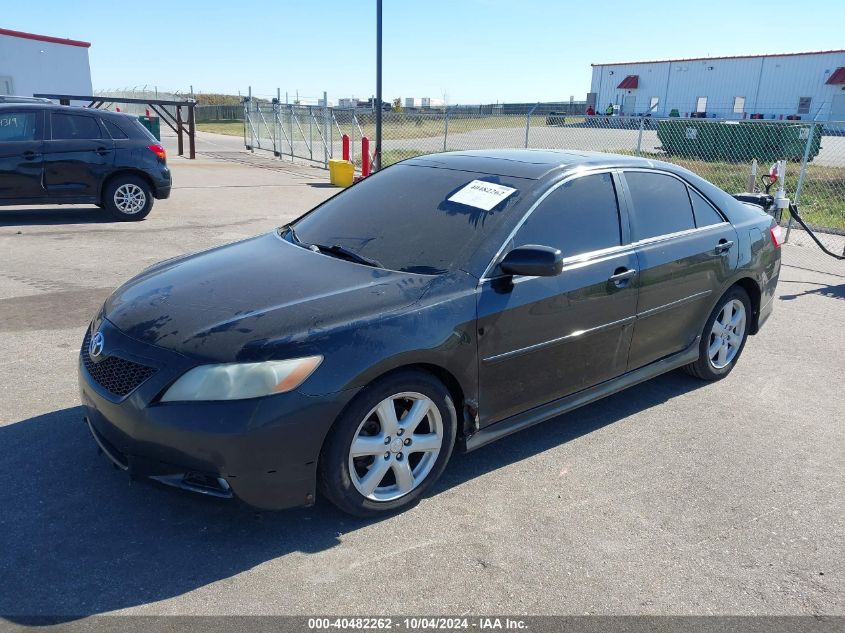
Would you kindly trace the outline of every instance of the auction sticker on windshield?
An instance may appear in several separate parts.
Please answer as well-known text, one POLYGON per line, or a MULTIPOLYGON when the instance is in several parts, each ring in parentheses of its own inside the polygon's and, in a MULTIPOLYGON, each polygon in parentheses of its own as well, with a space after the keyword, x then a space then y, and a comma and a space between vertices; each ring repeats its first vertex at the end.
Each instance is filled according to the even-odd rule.
POLYGON ((494 207, 517 191, 513 188, 497 184, 479 180, 474 180, 447 199, 449 201, 474 207, 487 211, 491 211, 494 207))

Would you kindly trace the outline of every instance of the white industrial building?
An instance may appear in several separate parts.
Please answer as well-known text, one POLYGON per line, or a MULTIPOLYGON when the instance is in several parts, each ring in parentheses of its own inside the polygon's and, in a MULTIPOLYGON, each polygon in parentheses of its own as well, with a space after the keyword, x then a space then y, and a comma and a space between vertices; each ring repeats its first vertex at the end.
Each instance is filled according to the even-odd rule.
POLYGON ((669 116, 675 109, 680 116, 713 116, 723 118, 755 118, 778 119, 798 115, 804 120, 845 121, 845 50, 746 56, 697 58, 639 62, 593 64, 591 90, 587 100, 599 114, 604 114, 609 104, 614 105, 616 114, 633 115, 651 112, 653 116, 669 116))
POLYGON ((90 43, 86 42, 34 34, 0 28, 0 95, 31 96, 36 93, 86 95, 92 95, 92 85, 88 54, 90 43))

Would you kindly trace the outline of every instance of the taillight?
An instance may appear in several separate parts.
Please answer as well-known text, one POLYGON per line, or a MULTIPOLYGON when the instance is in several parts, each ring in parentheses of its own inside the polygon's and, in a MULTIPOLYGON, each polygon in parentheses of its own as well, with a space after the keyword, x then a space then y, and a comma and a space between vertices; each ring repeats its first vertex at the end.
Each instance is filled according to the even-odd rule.
POLYGON ((166 151, 162 145, 158 144, 153 144, 148 146, 148 149, 154 153, 162 162, 166 162, 166 151))
POLYGON ((772 242, 775 248, 780 248, 783 242, 782 239, 782 230, 780 225, 774 225, 770 230, 772 242))

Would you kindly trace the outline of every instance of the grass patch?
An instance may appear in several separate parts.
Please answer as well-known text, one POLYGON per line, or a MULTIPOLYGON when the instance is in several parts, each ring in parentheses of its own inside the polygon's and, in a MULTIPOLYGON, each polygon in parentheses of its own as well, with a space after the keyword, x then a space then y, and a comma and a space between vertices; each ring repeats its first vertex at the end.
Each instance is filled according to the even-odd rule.
POLYGON ((243 137, 244 129, 244 125, 243 121, 235 120, 219 120, 215 121, 197 122, 196 125, 197 130, 205 132, 243 137))

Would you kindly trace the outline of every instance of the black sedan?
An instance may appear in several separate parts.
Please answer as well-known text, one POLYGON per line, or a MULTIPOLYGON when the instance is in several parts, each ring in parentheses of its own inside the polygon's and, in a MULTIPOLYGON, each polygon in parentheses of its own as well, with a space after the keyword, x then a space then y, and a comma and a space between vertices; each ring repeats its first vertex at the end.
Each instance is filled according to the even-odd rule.
POLYGON ((405 161, 371 176, 289 224, 264 235, 157 264, 116 290, 90 325, 80 353, 79 376, 86 423, 99 447, 120 469, 170 485, 218 497, 235 497, 260 508, 277 509, 313 503, 318 489, 342 510, 362 516, 401 509, 418 500, 442 473, 454 449, 470 450, 681 366, 704 380, 719 380, 733 369, 747 340, 770 315, 780 266, 779 229, 772 219, 682 168, 645 159, 592 153, 510 150, 437 154, 405 161))

